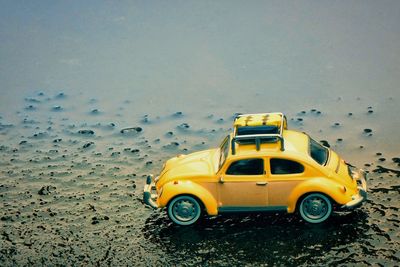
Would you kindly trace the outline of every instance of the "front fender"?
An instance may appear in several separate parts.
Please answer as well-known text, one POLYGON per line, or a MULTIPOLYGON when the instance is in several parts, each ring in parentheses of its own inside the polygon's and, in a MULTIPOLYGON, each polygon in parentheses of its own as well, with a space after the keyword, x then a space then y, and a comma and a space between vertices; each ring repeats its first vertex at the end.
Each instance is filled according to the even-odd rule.
POLYGON ((172 181, 163 185, 162 194, 158 200, 159 207, 166 207, 171 199, 179 195, 192 195, 198 198, 204 205, 209 216, 210 215, 217 215, 218 213, 217 204, 216 200, 210 192, 203 187, 194 182, 190 181, 172 181))
POLYGON ((304 195, 309 193, 316 192, 322 193, 328 196, 332 199, 339 204, 344 204, 351 200, 351 195, 348 191, 346 192, 343 191, 343 185, 333 180, 325 178, 314 178, 305 181, 297 185, 292 191, 288 199, 288 213, 292 213, 295 212, 297 203, 300 198, 304 195))

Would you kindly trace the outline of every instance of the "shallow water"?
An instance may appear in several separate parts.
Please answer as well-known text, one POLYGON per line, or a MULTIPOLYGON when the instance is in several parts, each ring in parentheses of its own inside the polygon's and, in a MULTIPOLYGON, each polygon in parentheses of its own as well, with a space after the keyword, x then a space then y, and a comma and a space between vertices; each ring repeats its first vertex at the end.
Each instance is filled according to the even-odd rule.
POLYGON ((399 102, 399 3, 305 3, 300 4, 276 3, 241 4, 204 2, 174 5, 119 2, 96 3, 6 3, 0 10, 0 93, 0 197, 2 205, 0 212, 0 265, 129 265, 148 266, 215 265, 220 266, 261 265, 375 265, 388 266, 400 263, 399 216, 400 201, 399 102), (234 112, 268 112, 283 111, 289 119, 289 128, 305 131, 317 140, 324 140, 347 161, 368 171, 369 199, 361 208, 351 213, 336 214, 324 225, 310 225, 291 215, 273 214, 227 215, 203 219, 200 224, 185 228, 172 225, 165 213, 144 206, 141 199, 145 176, 149 173, 158 173, 164 161, 180 153, 188 153, 217 146, 230 129, 234 112))

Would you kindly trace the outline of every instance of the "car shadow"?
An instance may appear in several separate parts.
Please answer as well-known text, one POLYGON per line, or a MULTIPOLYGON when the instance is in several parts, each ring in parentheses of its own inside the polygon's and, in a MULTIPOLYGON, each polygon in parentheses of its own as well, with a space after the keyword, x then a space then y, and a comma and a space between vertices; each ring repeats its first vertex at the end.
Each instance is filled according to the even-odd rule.
POLYGON ((369 227, 367 223, 367 214, 360 210, 349 213, 334 214, 327 222, 315 225, 304 222, 296 216, 285 214, 235 214, 204 218, 198 223, 192 226, 184 227, 175 225, 162 213, 156 213, 147 220, 142 230, 146 239, 167 252, 172 254, 177 263, 191 255, 196 259, 193 264, 207 263, 219 265, 219 261, 227 262, 234 265, 250 259, 252 263, 289 264, 298 263, 300 258, 304 262, 321 257, 328 251, 335 249, 337 254, 342 250, 346 250, 347 245, 354 242, 358 242, 365 237, 369 227))

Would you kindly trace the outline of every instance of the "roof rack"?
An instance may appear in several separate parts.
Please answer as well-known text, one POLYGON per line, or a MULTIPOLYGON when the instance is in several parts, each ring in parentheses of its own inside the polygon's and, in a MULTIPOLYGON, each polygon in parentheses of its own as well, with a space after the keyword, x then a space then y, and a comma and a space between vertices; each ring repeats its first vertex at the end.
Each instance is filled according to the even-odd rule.
POLYGON ((234 126, 233 133, 231 141, 231 147, 232 155, 236 154, 235 153, 235 143, 245 140, 254 140, 256 146, 256 150, 259 151, 260 149, 261 142, 266 143, 275 143, 280 142, 280 150, 284 152, 284 145, 283 130, 287 128, 287 121, 286 116, 282 113, 275 112, 273 113, 242 114, 237 114, 234 119, 234 126), (239 134, 240 129, 249 128, 251 129, 248 131, 241 131, 245 134, 239 134), (262 133, 258 133, 256 128, 260 127, 262 133), (255 129, 256 134, 247 134, 250 132, 254 131, 255 129))

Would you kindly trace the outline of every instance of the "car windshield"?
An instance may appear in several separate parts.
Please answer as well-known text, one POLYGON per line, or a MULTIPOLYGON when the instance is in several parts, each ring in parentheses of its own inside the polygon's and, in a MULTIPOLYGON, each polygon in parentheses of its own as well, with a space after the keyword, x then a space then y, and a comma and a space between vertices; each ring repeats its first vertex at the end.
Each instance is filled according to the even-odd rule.
POLYGON ((219 164, 218 169, 218 170, 221 169, 221 168, 225 162, 229 152, 229 134, 222 142, 220 146, 219 164))
POLYGON ((309 138, 310 142, 309 143, 309 152, 311 157, 317 162, 321 165, 325 165, 327 162, 329 154, 329 150, 325 147, 320 144, 311 138, 309 138))

